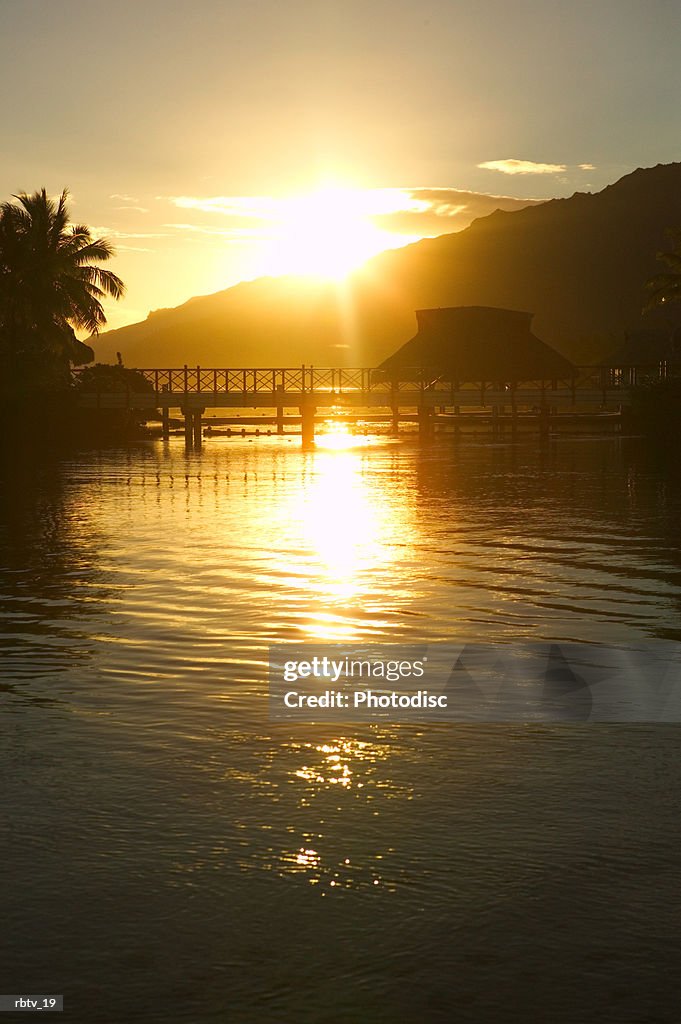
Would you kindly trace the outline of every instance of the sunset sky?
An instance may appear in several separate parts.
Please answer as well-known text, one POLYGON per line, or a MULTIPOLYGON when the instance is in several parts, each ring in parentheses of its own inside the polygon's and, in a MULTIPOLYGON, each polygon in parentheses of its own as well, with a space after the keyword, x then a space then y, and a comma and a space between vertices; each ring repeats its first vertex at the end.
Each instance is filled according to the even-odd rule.
POLYGON ((598 190, 636 167, 677 160, 681 154, 681 12, 675 0, 576 2, 484 0, 475 5, 448 0, 372 0, 254 0, 233 5, 220 0, 117 2, 58 0, 0 0, 0 81, 4 98, 0 195, 44 187, 55 193, 68 186, 73 196, 73 216, 112 238, 120 250, 114 267, 128 284, 128 296, 110 315, 111 327, 145 318, 150 309, 174 305, 256 275, 292 271, 337 274, 378 249, 457 229, 499 204, 469 193, 537 199, 598 190))

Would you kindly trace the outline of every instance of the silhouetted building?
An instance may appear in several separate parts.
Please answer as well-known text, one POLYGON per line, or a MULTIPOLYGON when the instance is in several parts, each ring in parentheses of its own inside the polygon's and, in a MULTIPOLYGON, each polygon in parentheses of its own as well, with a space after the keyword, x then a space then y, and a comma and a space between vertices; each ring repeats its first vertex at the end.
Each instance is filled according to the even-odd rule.
POLYGON ((379 366, 390 379, 443 379, 458 383, 498 382, 512 384, 525 381, 549 381, 574 377, 578 371, 570 362, 531 332, 531 313, 493 307, 465 306, 450 308, 416 310, 418 333, 379 366))
POLYGON ((681 376, 681 329, 652 328, 625 332, 625 342, 603 361, 603 365, 610 370, 614 379, 626 385, 641 383, 646 380, 655 379, 662 379, 669 376, 681 376))

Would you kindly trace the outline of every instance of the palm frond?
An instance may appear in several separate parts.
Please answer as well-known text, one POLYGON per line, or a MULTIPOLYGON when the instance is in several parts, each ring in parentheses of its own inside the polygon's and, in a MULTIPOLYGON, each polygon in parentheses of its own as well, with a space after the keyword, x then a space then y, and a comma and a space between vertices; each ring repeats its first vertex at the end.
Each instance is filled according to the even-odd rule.
POLYGON ((75 327, 95 334, 107 322, 102 302, 107 296, 116 299, 123 297, 125 286, 116 274, 97 265, 114 257, 115 249, 107 238, 94 239, 87 225, 69 223, 68 190, 64 189, 59 197, 50 197, 44 188, 31 194, 22 192, 0 205, 0 330, 10 330, 34 351, 36 345, 47 354, 67 356, 71 350, 65 340, 75 327))
POLYGON ((103 262, 111 258, 115 255, 115 250, 111 242, 103 237, 92 241, 89 241, 73 252, 73 259, 79 264, 89 260, 103 262))
POLYGON ((89 265, 87 268, 81 268, 87 272, 83 275, 83 279, 100 287, 105 294, 117 300, 123 297, 125 293, 125 286, 122 280, 115 274, 111 271, 89 265))

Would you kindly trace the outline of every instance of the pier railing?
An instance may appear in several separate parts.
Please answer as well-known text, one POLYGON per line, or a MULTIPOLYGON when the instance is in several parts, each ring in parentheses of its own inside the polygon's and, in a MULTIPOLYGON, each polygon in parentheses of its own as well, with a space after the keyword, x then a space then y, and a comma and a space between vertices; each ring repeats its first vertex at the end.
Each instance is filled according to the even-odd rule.
POLYGON ((511 397, 514 392, 532 391, 549 397, 551 391, 571 392, 575 395, 584 392, 610 394, 628 392, 626 385, 609 371, 593 366, 579 367, 576 377, 556 380, 524 380, 518 383, 498 380, 479 381, 455 381, 450 378, 430 376, 427 371, 417 367, 403 370, 399 380, 388 378, 384 372, 370 368, 316 367, 311 365, 277 368, 207 368, 189 365, 177 368, 135 368, 151 386, 156 393, 221 395, 290 393, 295 395, 308 394, 417 393, 425 391, 448 393, 463 391, 478 391, 484 404, 485 392, 506 392, 511 397))

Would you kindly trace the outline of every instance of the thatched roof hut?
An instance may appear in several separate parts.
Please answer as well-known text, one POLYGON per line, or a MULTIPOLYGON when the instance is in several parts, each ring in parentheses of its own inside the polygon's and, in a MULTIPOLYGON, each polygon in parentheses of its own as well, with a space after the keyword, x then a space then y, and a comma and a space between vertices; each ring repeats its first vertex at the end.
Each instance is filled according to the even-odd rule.
POLYGON ((422 310, 416 311, 418 333, 378 367, 389 379, 404 380, 439 378, 459 383, 545 381, 574 377, 577 372, 571 363, 531 332, 532 313, 491 307, 473 306, 422 310))

